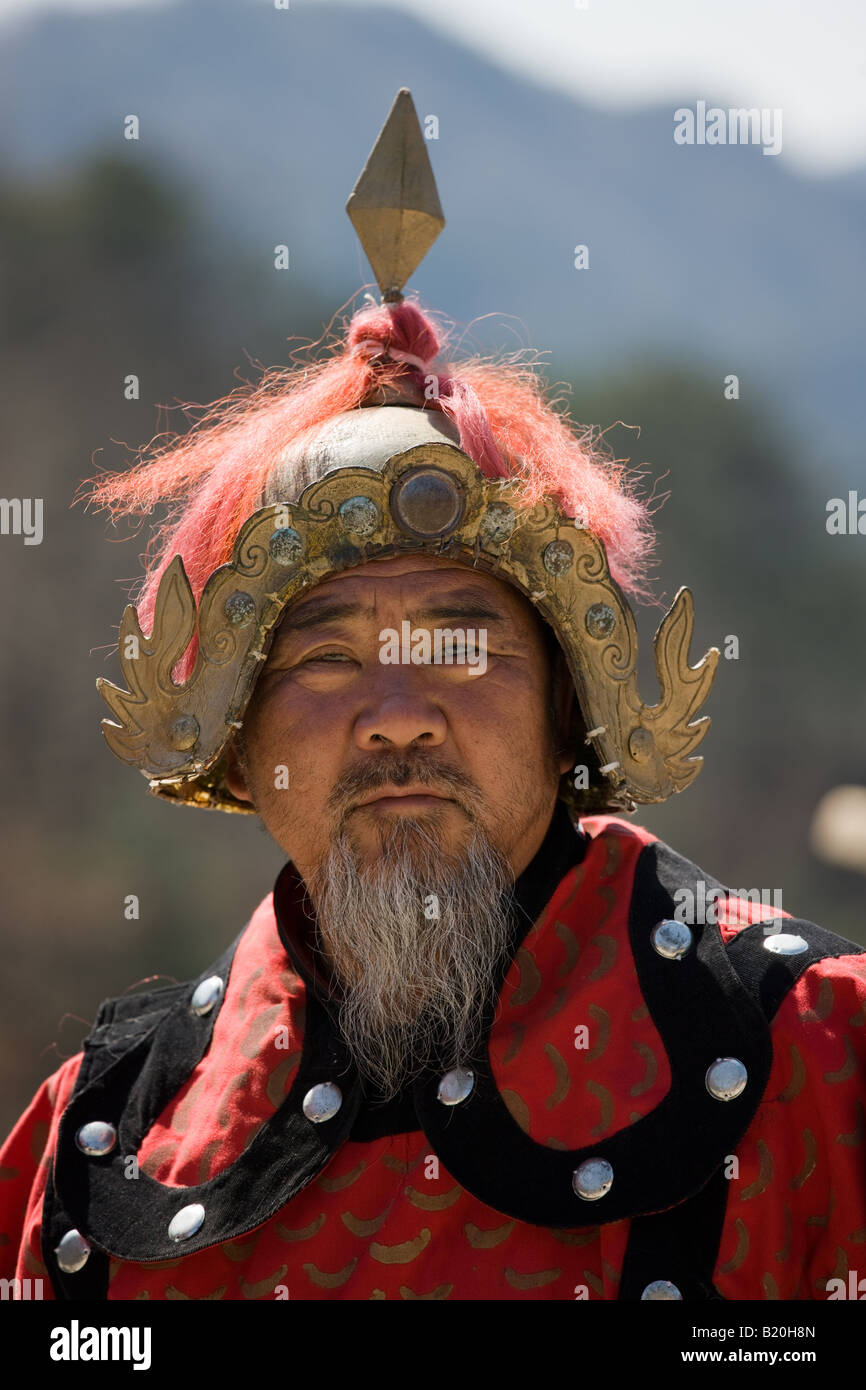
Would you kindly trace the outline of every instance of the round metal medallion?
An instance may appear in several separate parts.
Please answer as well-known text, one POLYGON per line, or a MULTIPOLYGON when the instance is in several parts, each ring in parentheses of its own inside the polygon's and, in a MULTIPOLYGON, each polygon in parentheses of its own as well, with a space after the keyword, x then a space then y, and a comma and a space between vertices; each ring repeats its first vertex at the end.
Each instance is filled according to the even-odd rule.
POLYGON ((718 1058, 707 1070, 705 1081, 707 1089, 712 1096, 721 1101, 729 1101, 738 1097, 744 1091, 748 1078, 747 1069, 738 1058, 718 1058))
POLYGON ((303 1114, 313 1123, 320 1123, 328 1120, 338 1113, 342 1105, 342 1094, 339 1088, 334 1084, 329 1082, 316 1084, 306 1094, 302 1103, 303 1114))
POLYGON ((545 569, 554 576, 560 577, 568 573, 572 565, 574 557, 573 547, 567 541, 557 540, 549 543, 545 548, 542 557, 545 569))
POLYGON ((655 1280, 646 1286, 641 1295, 641 1300, 682 1300, 682 1295, 678 1287, 670 1281, 664 1280, 655 1280))
POLYGON ((297 531, 290 527, 276 529, 269 538, 268 547, 272 559, 277 563, 283 566, 288 566, 297 563, 303 553, 303 540, 297 531))
POLYGON ((457 525, 463 512, 463 497, 461 484, 442 468, 423 466, 405 472, 393 486, 390 495, 390 505, 393 518, 403 531, 422 539, 434 539, 449 534, 457 525))
POLYGON ((593 638, 600 639, 609 635, 613 630, 616 624, 616 616, 614 612, 607 604, 598 603, 591 606, 587 611, 585 619, 585 625, 588 632, 593 638))
POLYGON ((502 502, 492 502, 487 508, 480 522, 480 531, 485 540, 493 544, 500 545, 510 538, 516 525, 516 514, 511 506, 502 502))
POLYGON ((80 1128, 77 1132, 75 1140, 77 1146, 81 1152, 91 1157, 101 1157, 111 1152, 115 1147, 117 1140, 117 1132, 114 1126, 108 1122, 96 1121, 91 1121, 80 1128))
POLYGON ((693 940, 693 933, 688 926, 673 919, 665 919, 654 927, 651 934, 651 943, 656 952, 665 959, 674 960, 682 959, 691 947, 693 940))
POLYGON ((55 1250, 58 1265, 62 1271, 69 1274, 79 1272, 88 1261, 91 1250, 89 1243, 77 1229, 71 1229, 64 1234, 55 1250))
POLYGON ((190 1238, 198 1232, 205 1220, 205 1207, 199 1203, 194 1203, 182 1208, 172 1219, 168 1227, 168 1237, 174 1242, 179 1242, 190 1238))
POLYGON ((224 990, 224 983, 220 976, 212 976, 203 981, 196 987, 190 1002, 190 1008, 193 1013, 199 1016, 204 1016, 210 1012, 221 998, 224 990))
POLYGON ((378 528, 380 519, 378 506, 369 498, 361 495, 350 498, 343 502, 339 508, 339 513, 346 530, 353 534, 363 537, 369 536, 378 528))
POLYGON ((805 939, 798 935, 779 932, 767 935, 763 941, 763 947, 772 953, 784 956, 791 956, 803 953, 808 950, 808 944, 805 939))
POLYGON ((455 1069, 445 1074, 441 1079, 437 1091, 437 1098, 442 1105, 451 1106, 459 1104, 467 1099, 473 1090, 475 1082, 474 1072, 466 1069, 455 1069))
POLYGON ((256 605, 252 595, 243 591, 236 591, 226 599, 224 606, 225 615, 231 623, 237 626, 244 626, 254 619, 256 612, 256 605))
POLYGON ((584 1200, 598 1200, 607 1194, 613 1182, 613 1169, 609 1162, 600 1158, 591 1158, 583 1162, 574 1172, 572 1183, 575 1193, 584 1200))

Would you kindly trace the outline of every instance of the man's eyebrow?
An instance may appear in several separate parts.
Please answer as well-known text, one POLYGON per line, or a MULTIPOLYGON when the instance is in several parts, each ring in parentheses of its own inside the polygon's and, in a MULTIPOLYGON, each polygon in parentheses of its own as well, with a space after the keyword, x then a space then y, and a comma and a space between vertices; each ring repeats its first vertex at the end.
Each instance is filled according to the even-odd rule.
MULTIPOLYGON (((506 622, 506 615, 483 599, 464 594, 430 607, 415 610, 414 617, 423 620, 458 618, 473 621, 481 620, 497 623, 506 622)), ((348 600, 325 600, 305 606, 295 615, 290 613, 281 625, 284 630, 297 631, 341 618, 372 615, 373 609, 348 600)))

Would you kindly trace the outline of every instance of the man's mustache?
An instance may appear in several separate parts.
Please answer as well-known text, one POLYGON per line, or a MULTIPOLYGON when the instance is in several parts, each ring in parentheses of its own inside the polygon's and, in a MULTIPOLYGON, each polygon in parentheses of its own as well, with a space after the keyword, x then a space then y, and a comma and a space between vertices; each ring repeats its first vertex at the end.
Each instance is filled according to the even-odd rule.
POLYGON ((381 754, 372 762, 347 772, 340 777, 328 799, 329 809, 342 809, 346 803, 360 796, 368 795, 385 786, 401 788, 410 784, 421 784, 440 794, 451 796, 459 802, 461 793, 473 803, 479 798, 480 792, 474 780, 460 769, 433 759, 396 757, 381 754))

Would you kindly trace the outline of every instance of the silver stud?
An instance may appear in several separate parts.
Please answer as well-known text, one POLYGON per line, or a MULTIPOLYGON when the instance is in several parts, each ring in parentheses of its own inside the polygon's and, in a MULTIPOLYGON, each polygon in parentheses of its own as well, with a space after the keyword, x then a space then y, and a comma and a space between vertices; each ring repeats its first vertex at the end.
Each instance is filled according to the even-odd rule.
POLYGON ((613 1182, 613 1169, 609 1162, 600 1158, 591 1158, 583 1162, 574 1172, 572 1183, 575 1193, 584 1200, 598 1200, 607 1194, 613 1182))
POLYGON ((115 1127, 110 1123, 99 1121, 92 1121, 82 1126, 77 1132, 75 1140, 77 1146, 81 1152, 91 1157, 101 1157, 111 1152, 117 1143, 117 1133, 115 1127))
POLYGON ((693 940, 693 933, 687 925, 673 919, 665 919, 654 927, 651 934, 651 943, 656 952, 665 959, 674 960, 682 959, 691 947, 693 940))
POLYGON ((199 723, 195 717, 189 714, 180 716, 171 724, 170 740, 173 747, 179 751, 187 751, 193 748, 198 739, 200 731, 199 723))
POLYGON ((314 1123, 320 1123, 328 1120, 338 1113, 342 1105, 342 1094, 338 1086, 329 1082, 316 1084, 306 1093, 302 1105, 303 1112, 307 1119, 314 1123))
POLYGON ((501 502, 492 502, 487 508, 481 519, 480 528, 481 534, 488 542, 498 545, 502 544, 509 539, 514 530, 517 518, 514 509, 508 504, 501 502))
POLYGON ((251 595, 243 591, 235 591, 225 600, 224 607, 225 615, 232 624, 240 627, 245 626, 252 621, 256 614, 256 606, 255 601, 251 595))
POLYGON ((729 1101, 738 1097, 746 1086, 748 1078, 747 1069, 738 1058, 718 1058, 707 1070, 705 1081, 707 1089, 714 1098, 723 1101, 729 1101))
POLYGON ((641 1295, 641 1300, 682 1300, 683 1297, 678 1287, 670 1281, 664 1280, 654 1280, 646 1286, 641 1295))
POLYGON ((212 1010, 222 997, 224 990, 224 983, 220 976, 212 976, 203 981, 196 987, 190 1002, 190 1008, 193 1013, 199 1016, 204 1016, 212 1010))
POLYGON ((393 517, 403 531, 423 539, 434 539, 445 536, 457 526, 463 511, 463 490, 458 480, 441 468, 430 466, 412 469, 403 474, 393 486, 390 496, 390 504, 393 517))
POLYGON ((565 540, 557 540, 548 544, 543 551, 542 559, 545 569, 555 576, 562 576, 568 572, 572 565, 574 557, 573 547, 565 540))
POLYGON ((92 1249, 89 1243, 80 1233, 77 1229, 71 1229, 64 1234, 55 1250, 58 1266, 64 1272, 69 1274, 79 1272, 87 1262, 92 1249))
POLYGON ((585 625, 588 632, 592 637, 600 639, 609 635, 613 630, 616 624, 616 615, 611 607, 602 603, 598 603, 591 606, 587 611, 585 618, 585 625))
POLYGON ((468 1098, 474 1088, 475 1080, 474 1071, 459 1068, 450 1071, 441 1078, 437 1091, 437 1098, 443 1105, 450 1106, 460 1104, 468 1098))
POLYGON ((346 500, 339 506, 339 514, 346 530, 353 534, 366 537, 374 533, 379 525, 380 517, 379 510, 375 503, 368 497, 359 494, 346 500))
POLYGON ((275 562, 283 566, 288 566, 297 562, 303 552, 303 540, 297 531, 290 527, 276 529, 269 538, 268 547, 270 555, 275 562))
POLYGON ((791 956, 803 953, 808 950, 808 942, 799 935, 783 933, 768 934, 763 941, 763 947, 772 953, 784 956, 791 956))
POLYGON ((194 1203, 182 1208, 172 1219, 168 1227, 168 1238, 174 1242, 180 1242, 190 1238, 198 1232, 205 1220, 205 1207, 199 1203, 194 1203))

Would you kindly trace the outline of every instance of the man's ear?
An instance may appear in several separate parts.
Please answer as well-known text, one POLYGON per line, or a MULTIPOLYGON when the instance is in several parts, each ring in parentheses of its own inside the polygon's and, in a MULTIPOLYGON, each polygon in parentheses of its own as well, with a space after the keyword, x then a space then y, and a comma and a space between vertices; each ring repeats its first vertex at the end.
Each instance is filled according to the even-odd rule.
POLYGON ((242 758, 237 747, 235 739, 231 740, 227 752, 227 767, 225 775, 225 782, 229 791, 239 800, 248 802, 252 804, 253 798, 249 788, 242 758))
POLYGON ((575 763, 576 751, 574 744, 574 730, 577 701, 574 687, 564 654, 557 644, 553 662, 551 700, 556 732, 556 747, 559 752, 559 762, 560 774, 569 771, 575 763))

